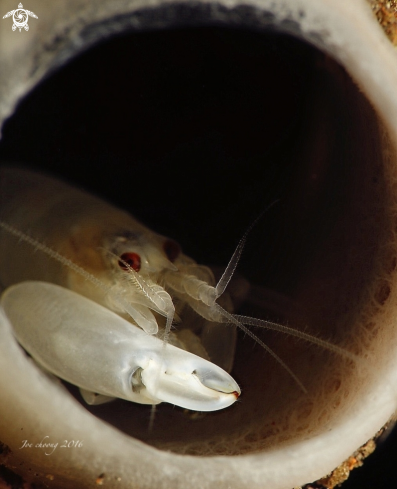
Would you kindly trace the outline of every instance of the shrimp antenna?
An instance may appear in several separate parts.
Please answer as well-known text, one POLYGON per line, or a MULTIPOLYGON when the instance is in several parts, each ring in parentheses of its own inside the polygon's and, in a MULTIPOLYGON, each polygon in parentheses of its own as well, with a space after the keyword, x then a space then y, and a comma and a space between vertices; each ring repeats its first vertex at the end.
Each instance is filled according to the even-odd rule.
MULTIPOLYGON (((240 321, 240 316, 229 313, 223 308, 219 304, 215 303, 214 308, 227 320, 224 322, 228 322, 237 326, 249 336, 257 343, 269 353, 288 373, 294 380, 305 394, 307 394, 307 390, 299 379, 282 359, 269 347, 257 336, 253 333, 244 325, 244 321, 240 321)), ((241 318, 245 318, 243 315, 241 318)))
POLYGON ((265 213, 266 213, 276 204, 280 201, 280 199, 276 199, 263 210, 255 219, 245 231, 236 248, 226 268, 216 286, 215 285, 216 298, 219 298, 224 292, 233 276, 240 259, 242 252, 249 234, 256 225, 261 219, 265 213))
POLYGON ((243 324, 266 329, 269 329, 302 339, 313 344, 340 355, 356 362, 360 360, 358 356, 334 344, 316 337, 304 332, 299 331, 284 325, 259 319, 241 315, 233 314, 233 315, 237 321, 243 324))
POLYGON ((50 248, 43 243, 22 232, 16 228, 1 220, 0 221, 0 227, 10 234, 29 244, 37 250, 41 251, 51 258, 68 267, 88 280, 106 292, 107 292, 111 289, 101 281, 71 260, 65 257, 56 251, 50 248))

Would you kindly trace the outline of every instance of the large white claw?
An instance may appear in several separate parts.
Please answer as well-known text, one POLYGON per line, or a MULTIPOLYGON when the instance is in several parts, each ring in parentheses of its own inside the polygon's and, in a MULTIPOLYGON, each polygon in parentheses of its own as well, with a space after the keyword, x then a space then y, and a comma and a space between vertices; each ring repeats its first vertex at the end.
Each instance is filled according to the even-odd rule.
POLYGON ((12 324, 18 341, 40 365, 57 376, 87 391, 95 392, 104 396, 120 398, 143 404, 153 404, 168 402, 191 410, 210 411, 222 409, 234 403, 240 394, 239 387, 232 377, 219 367, 195 355, 170 345, 148 334, 108 309, 68 289, 44 282, 24 282, 8 288, 1 298, 1 304, 12 324))

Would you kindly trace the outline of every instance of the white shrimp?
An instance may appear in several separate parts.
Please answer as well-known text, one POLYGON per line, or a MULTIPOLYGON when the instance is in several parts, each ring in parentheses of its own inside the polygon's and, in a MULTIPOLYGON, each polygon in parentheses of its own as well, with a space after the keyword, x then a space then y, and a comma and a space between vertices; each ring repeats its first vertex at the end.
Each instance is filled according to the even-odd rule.
MULTIPOLYGON (((82 388, 86 399, 96 403, 105 399, 89 395, 86 391, 97 392, 104 396, 126 398, 126 391, 101 388, 105 367, 94 369, 88 383, 82 380, 86 378, 87 366, 81 357, 70 357, 62 371, 51 365, 51 351, 56 360, 55 351, 63 350, 63 337, 70 337, 76 356, 94 319, 102 343, 96 357, 92 349, 85 359, 94 365, 105 349, 115 358, 112 372, 132 388, 132 384, 127 382, 133 364, 139 373, 139 381, 131 400, 143 403, 173 402, 182 407, 204 411, 220 409, 234 402, 240 393, 239 387, 229 374, 212 363, 189 352, 171 345, 159 349, 163 342, 147 334, 158 332, 158 314, 165 316, 170 327, 174 314, 174 305, 168 293, 158 283, 163 269, 175 268, 164 251, 159 253, 157 248, 170 241, 151 232, 127 214, 97 199, 53 179, 22 170, 2 169, 0 175, 3 218, 28 228, 31 236, 2 221, 0 239, 0 281, 4 287, 19 284, 4 294, 3 305, 8 315, 18 315, 12 321, 21 325, 16 327, 21 342, 38 363, 65 380, 69 379, 82 388), (47 287, 55 289, 55 285, 35 285, 35 301, 41 302, 46 311, 45 322, 35 314, 20 314, 33 286, 19 283, 30 279, 51 282, 71 289, 130 319, 127 325, 121 326, 120 319, 114 312, 106 327, 96 316, 104 313, 103 309, 76 294, 71 297, 65 289, 56 288, 56 293, 50 294, 47 287), (116 353, 108 343, 108 337, 115 328, 122 330, 124 351, 116 353), (58 324, 57 343, 46 349, 46 331, 58 324), (21 332, 25 327, 36 332, 39 342, 30 346, 24 340, 21 332), (78 365, 80 379, 68 375, 70 364, 78 365), (79 333, 69 334, 73 321, 82 326, 79 333), (76 302, 76 307, 63 308, 62 302, 76 302), (175 397, 174 387, 180 385, 180 393, 175 397), (135 324, 147 331, 140 334, 135 324), (84 307, 76 308, 82 300, 86 301, 84 307), (16 266, 9 266, 14 259, 16 266), (126 361, 130 367, 126 370, 126 361)), ((172 339, 178 346, 186 348, 176 337, 172 339)))
MULTIPOLYGON (((232 314, 230 301, 224 292, 236 268, 249 230, 243 236, 226 270, 216 286, 211 269, 197 264, 183 253, 177 243, 151 231, 127 214, 98 199, 51 178, 21 170, 2 169, 0 173, 4 201, 0 231, 0 281, 6 286, 26 280, 43 280, 67 287, 126 317, 130 317, 129 334, 134 335, 131 322, 152 334, 157 333, 160 316, 165 317, 164 338, 167 343, 175 314, 185 316, 184 312, 186 304, 206 321, 211 331, 221 327, 222 333, 202 348, 200 355, 210 354, 212 361, 230 370, 235 346, 235 328, 229 328, 227 334, 222 323, 231 323, 241 328, 266 349, 289 373, 304 391, 304 386, 287 365, 243 324, 247 324, 273 329, 297 336, 349 358, 355 357, 339 347, 284 326, 232 314), (29 236, 8 223, 17 223, 20 228, 29 229, 29 236), (222 306, 216 301, 221 295, 226 307, 222 306), (32 248, 45 252, 32 255, 32 248), (15 237, 20 240, 19 246, 15 246, 15 237)), ((168 350, 171 346, 163 347, 160 355, 158 339, 145 335, 145 342, 141 339, 145 356, 144 366, 134 363, 133 371, 139 371, 139 382, 129 373, 129 386, 140 383, 134 394, 135 402, 171 402, 190 409, 209 410, 219 409, 234 402, 240 392, 239 387, 225 371, 221 376, 216 365, 203 367, 196 357, 192 360, 188 352, 181 350, 178 357, 184 356, 191 378, 181 383, 183 394, 177 399, 172 394, 172 388, 163 388, 164 361, 169 362, 166 370, 177 377, 180 364, 176 362, 173 369, 168 350), (212 402, 206 398, 200 403, 187 400, 198 396, 196 389, 215 385, 216 397, 221 391, 226 404, 212 402), (208 375, 198 375, 202 368, 207 369, 208 375), (149 338, 157 342, 147 349, 149 338), (214 384, 205 380, 213 377, 217 379, 214 384), (204 379, 199 386, 196 379, 204 379)), ((126 398, 125 391, 115 392, 108 388, 100 388, 102 371, 94 369, 97 377, 78 356, 74 361, 79 366, 81 378, 86 378, 85 371, 91 372, 90 382, 83 384, 78 375, 69 380, 87 391, 96 392, 105 396, 126 398)), ((51 364, 51 348, 42 355, 37 344, 31 354, 43 366, 67 381, 70 377, 51 364)), ((52 296, 50 310, 55 312, 47 317, 50 324, 61 311, 63 317, 66 313, 61 300, 72 301, 67 293, 56 289, 56 299, 52 296)), ((13 289, 5 297, 14 297, 17 312, 27 290, 23 284, 13 289)), ((132 369, 123 370, 123 361, 130 355, 125 351, 113 366, 112 375, 123 375, 132 369)), ((84 314, 70 309, 68 319, 62 329, 62 334, 68 336, 69 321, 80 321, 84 314)), ((47 287, 29 285, 29 291, 35 287, 40 291, 40 301, 46 301, 47 287)), ((80 345, 85 333, 73 335, 75 349, 80 345)), ((99 351, 106 348, 106 328, 101 326, 102 345, 99 351)), ((189 340, 184 345, 176 338, 177 345, 193 350, 189 340)), ((92 357, 94 366, 97 355, 91 350, 86 362, 92 357)), ((29 351, 29 345, 21 336, 20 343, 29 351)), ((138 356, 136 340, 131 354, 138 356)), ((95 305, 84 305, 89 310, 95 310, 95 305)), ((109 350, 110 357, 116 349, 113 345, 109 350)), ((128 330, 124 325, 123 334, 128 330)))

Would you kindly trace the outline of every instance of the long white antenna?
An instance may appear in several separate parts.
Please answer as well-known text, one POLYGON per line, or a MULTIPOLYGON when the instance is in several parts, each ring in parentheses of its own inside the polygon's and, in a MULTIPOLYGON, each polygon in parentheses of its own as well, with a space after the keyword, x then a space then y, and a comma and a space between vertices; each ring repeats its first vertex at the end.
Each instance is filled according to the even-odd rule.
POLYGON ((216 297, 219 298, 223 294, 229 283, 235 271, 238 264, 249 233, 250 233, 255 226, 267 211, 277 203, 280 202, 278 198, 265 208, 259 215, 250 225, 244 233, 237 246, 226 268, 217 284, 215 288, 216 292, 216 297))

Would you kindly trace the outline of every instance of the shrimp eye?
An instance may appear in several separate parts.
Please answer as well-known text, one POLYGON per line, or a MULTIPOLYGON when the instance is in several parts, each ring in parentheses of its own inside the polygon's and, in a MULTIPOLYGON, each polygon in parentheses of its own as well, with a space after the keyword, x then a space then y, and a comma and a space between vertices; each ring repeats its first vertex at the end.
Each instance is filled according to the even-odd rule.
POLYGON ((123 253, 120 257, 123 262, 121 261, 118 262, 121 269, 127 270, 128 269, 125 263, 127 263, 131 268, 137 272, 139 272, 141 267, 141 260, 140 256, 136 253, 132 252, 125 252, 127 253, 123 253))
POLYGON ((172 240, 166 240, 163 244, 163 249, 169 260, 169 261, 173 263, 179 255, 181 251, 181 249, 178 243, 172 240))

